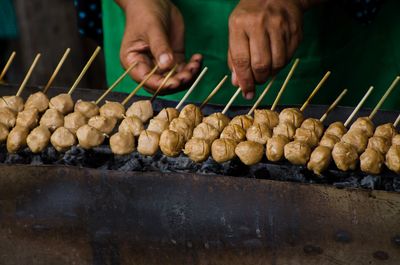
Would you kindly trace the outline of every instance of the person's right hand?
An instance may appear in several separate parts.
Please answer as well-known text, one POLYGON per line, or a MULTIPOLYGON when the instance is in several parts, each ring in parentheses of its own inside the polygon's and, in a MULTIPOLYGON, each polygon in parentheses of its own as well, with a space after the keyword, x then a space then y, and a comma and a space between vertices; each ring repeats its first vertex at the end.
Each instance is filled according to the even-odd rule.
POLYGON ((182 15, 175 5, 168 0, 116 0, 126 14, 126 26, 121 46, 120 55, 122 65, 127 68, 134 62, 139 62, 138 66, 133 69, 130 74, 135 81, 141 82, 157 63, 160 68, 146 83, 145 86, 154 92, 161 83, 166 72, 173 68, 174 64, 178 64, 177 72, 174 76, 170 78, 165 87, 164 93, 172 93, 176 90, 184 87, 189 84, 200 70, 202 57, 200 54, 196 54, 191 57, 190 61, 186 62, 184 52, 184 23, 182 15))

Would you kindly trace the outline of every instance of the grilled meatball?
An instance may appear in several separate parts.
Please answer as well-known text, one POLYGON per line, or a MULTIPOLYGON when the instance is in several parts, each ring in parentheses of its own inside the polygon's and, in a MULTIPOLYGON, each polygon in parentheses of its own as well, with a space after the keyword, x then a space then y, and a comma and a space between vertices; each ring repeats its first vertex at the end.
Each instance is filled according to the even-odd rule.
POLYGON ((193 131, 193 136, 191 137, 205 140, 211 143, 216 139, 218 138, 220 134, 218 130, 212 126, 204 122, 201 122, 193 131))
POLYGON ((368 144, 367 148, 371 148, 379 152, 383 155, 385 155, 389 149, 391 145, 391 141, 386 138, 379 136, 373 136, 368 140, 368 144))
POLYGON ((170 157, 174 157, 178 156, 184 147, 185 141, 184 136, 179 133, 176 132, 171 130, 165 130, 161 135, 159 145, 161 150, 165 155, 170 157))
POLYGON ((392 141, 392 145, 395 145, 400 146, 400 134, 396 135, 395 137, 393 137, 392 141))
POLYGON ((324 127, 321 121, 317 119, 311 118, 307 118, 309 119, 304 120, 302 124, 301 123, 301 128, 307 129, 313 131, 316 135, 319 140, 322 136, 324 132, 324 127))
POLYGON ((69 114, 64 117, 64 127, 69 130, 73 133, 76 134, 77 130, 88 122, 87 118, 81 113, 76 111, 69 114))
POLYGON ((229 124, 231 125, 226 126, 222 132, 220 136, 221 139, 231 139, 237 142, 238 143, 242 141, 246 138, 246 132, 243 128, 238 125, 234 124, 229 124))
POLYGON ((95 102, 89 101, 78 100, 75 105, 74 107, 74 111, 82 114, 87 118, 89 119, 97 115, 99 115, 99 108, 97 104, 95 102))
POLYGON ((384 157, 380 152, 375 150, 371 148, 367 148, 364 153, 360 156, 360 167, 363 172, 370 174, 377 174, 381 173, 383 164, 384 164, 384 157))
POLYGON ((68 150, 73 146, 76 144, 76 139, 74 134, 67 129, 63 127, 58 127, 51 136, 50 141, 53 146, 56 150, 60 152, 64 152, 68 150))
POLYGON ((153 109, 152 104, 150 100, 140 100, 135 102, 127 109, 126 114, 127 117, 133 116, 137 116, 138 118, 142 120, 143 123, 146 123, 149 119, 153 117, 153 109))
POLYGON ((58 110, 54 109, 49 109, 45 111, 40 120, 40 125, 44 125, 45 126, 52 132, 53 132, 58 128, 64 125, 64 117, 58 110))
POLYGON ((279 123, 273 130, 273 134, 276 135, 280 135, 285 137, 289 139, 289 140, 293 140, 296 131, 296 127, 291 123, 279 123))
POLYGON ((306 165, 310 158, 311 152, 312 151, 310 147, 307 143, 300 141, 295 140, 295 141, 288 143, 284 148, 284 155, 286 159, 290 162, 295 165, 306 165))
POLYGON ((392 171, 398 174, 400 174, 400 146, 398 145, 392 145, 386 155, 386 166, 392 171))
POLYGON ((297 129, 294 137, 295 141, 300 141, 305 143, 309 145, 311 149, 317 146, 319 142, 319 139, 315 132, 315 131, 307 129, 301 127, 297 129))
POLYGON ((320 146, 324 146, 330 148, 331 150, 335 147, 333 146, 341 140, 336 136, 329 134, 324 134, 324 135, 321 140, 319 144, 320 146))
POLYGON ((169 125, 169 124, 168 120, 164 119, 154 118, 150 120, 147 130, 155 132, 161 135, 161 134, 164 130, 168 129, 169 125))
POLYGON ((325 134, 329 134, 338 137, 340 140, 343 136, 347 131, 347 130, 342 122, 335 122, 331 124, 330 125, 327 129, 326 128, 325 134))
POLYGON ((145 130, 140 133, 140 135, 138 139, 138 145, 137 149, 140 154, 148 156, 152 156, 156 154, 159 148, 160 135, 157 133, 151 131, 145 130))
POLYGON ((15 126, 16 122, 16 113, 9 108, 5 107, 0 107, 0 123, 5 125, 5 126, 9 128, 13 128, 15 126))
POLYGON ((301 125, 304 119, 303 114, 299 109, 295 108, 287 108, 283 110, 282 110, 280 114, 279 115, 279 123, 289 123, 293 125, 294 125, 295 128, 299 128, 301 125))
POLYGON ((191 121, 188 120, 188 119, 180 117, 178 117, 171 121, 171 122, 169 125, 169 129, 182 135, 184 139, 184 142, 188 141, 192 136, 193 134, 193 129, 191 121))
POLYGON ((173 108, 163 108, 155 118, 164 120, 168 121, 168 123, 172 121, 174 119, 178 117, 179 117, 179 111, 177 109, 173 108))
POLYGON ((317 146, 311 154, 310 159, 307 165, 307 168, 312 171, 317 175, 319 175, 328 168, 332 160, 331 148, 324 146, 317 146))
POLYGON ((7 126, 1 123, 0 124, 0 143, 2 143, 6 141, 9 133, 9 130, 7 126))
POLYGON ((113 153, 113 154, 120 155, 126 155, 132 153, 135 149, 135 139, 133 135, 131 133, 127 132, 118 132, 111 136, 109 141, 110 143, 110 147, 113 153))
POLYGON ((35 108, 41 113, 48 109, 49 105, 49 101, 48 97, 42 92, 40 91, 30 95, 27 100, 26 100, 24 109, 30 109, 35 108))
POLYGON ((354 147, 350 144, 343 142, 338 142, 334 147, 332 151, 332 157, 338 169, 345 171, 357 169, 356 168, 358 160, 358 154, 356 148, 354 147))
POLYGON ((118 129, 121 132, 134 134, 132 135, 136 137, 139 136, 142 131, 144 130, 144 126, 142 121, 137 117, 135 116, 130 116, 132 117, 127 117, 124 119, 122 121, 118 129))
POLYGON ((225 127, 229 124, 230 120, 227 116, 221 113, 214 113, 209 116, 204 118, 203 121, 204 122, 212 126, 218 130, 221 133, 225 127))
POLYGON ((253 125, 253 118, 251 116, 247 115, 238 115, 231 120, 229 124, 235 124, 243 128, 245 131, 253 125))
POLYGON ((117 102, 106 101, 106 103, 102 106, 100 107, 99 111, 100 115, 108 118, 112 118, 118 120, 120 120, 124 118, 125 110, 125 108, 121 103, 117 102))
POLYGON ((188 104, 182 109, 179 115, 180 118, 184 118, 188 120, 193 128, 195 127, 202 122, 203 116, 201 109, 197 106, 193 104, 188 104))
POLYGON ((116 125, 117 121, 117 119, 109 117, 101 116, 95 116, 91 118, 90 118, 88 122, 88 126, 89 125, 103 133, 108 135, 112 133, 116 125))
POLYGON ((184 154, 188 156, 191 160, 198 163, 201 162, 206 161, 209 156, 211 151, 211 147, 209 142, 207 140, 195 138, 191 138, 185 145, 184 154))
POLYGON ((289 143, 289 139, 287 137, 279 135, 274 135, 272 138, 268 139, 266 147, 266 155, 268 160, 274 162, 276 162, 282 160, 284 156, 284 149, 285 145, 289 143))
POLYGON ((30 108, 32 109, 27 109, 22 111, 18 113, 16 121, 16 125, 19 126, 25 127, 29 130, 30 130, 36 127, 38 123, 39 115, 39 111, 35 108, 30 108))
POLYGON ((391 139, 396 136, 397 132, 397 131, 393 124, 392 123, 388 123, 379 126, 375 129, 374 136, 378 136, 383 137, 389 140, 393 140, 391 139))
POLYGON ((74 108, 74 103, 72 98, 71 95, 64 93, 62 94, 60 94, 50 99, 49 106, 50 109, 54 109, 59 111, 61 114, 65 115, 72 112, 74 108))
POLYGON ((7 149, 9 153, 15 153, 21 149, 22 148, 26 146, 26 141, 29 131, 26 127, 20 126, 15 126, 10 132, 7 139, 7 149))
POLYGON ((265 123, 259 123, 255 125, 253 125, 247 130, 246 135, 247 140, 259 143, 264 145, 267 143, 268 139, 272 137, 272 131, 269 126, 265 123))
POLYGON ((271 110, 265 109, 256 109, 254 112, 254 125, 261 124, 259 123, 265 124, 271 129, 275 127, 279 124, 279 114, 276 112, 271 110))
POLYGON ((76 133, 77 138, 80 146, 85 149, 90 149, 101 145, 104 141, 105 137, 103 133, 95 128, 91 127, 91 126, 86 124, 79 128, 76 133))
POLYGON ((43 151, 48 145, 50 141, 51 134, 49 130, 46 126, 40 125, 31 131, 27 137, 27 144, 30 150, 34 153, 39 153, 43 151))
POLYGON ((264 153, 264 149, 263 145, 255 142, 249 141, 243 141, 245 142, 241 142, 236 146, 235 151, 235 153, 244 164, 249 166, 254 165, 258 163, 262 160, 264 153))
POLYGON ((22 98, 18 96, 12 95, 14 96, 5 96, 0 98, 0 108, 6 107, 10 109, 14 112, 17 113, 23 110, 24 108, 24 102, 22 98))
POLYGON ((355 129, 351 130, 350 130, 342 137, 341 141, 353 145, 353 147, 355 147, 358 153, 359 154, 363 153, 367 147, 368 142, 368 138, 366 134, 359 130, 355 129))
POLYGON ((216 139, 212 144, 211 149, 211 153, 214 160, 218 163, 222 163, 228 161, 232 159, 236 156, 235 151, 235 149, 237 145, 236 141, 235 141, 231 139, 216 139))
POLYGON ((359 130, 365 133, 368 138, 372 136, 373 136, 375 128, 375 127, 372 121, 367 117, 360 117, 352 124, 349 131, 356 130, 356 131, 359 130))

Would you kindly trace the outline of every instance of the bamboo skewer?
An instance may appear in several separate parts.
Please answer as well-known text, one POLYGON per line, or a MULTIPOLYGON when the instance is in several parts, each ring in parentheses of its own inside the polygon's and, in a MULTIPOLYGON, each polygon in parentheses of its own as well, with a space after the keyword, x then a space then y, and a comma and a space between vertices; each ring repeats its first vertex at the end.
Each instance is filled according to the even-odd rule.
POLYGON ((374 88, 372 85, 368 90, 364 96, 353 111, 344 124, 345 127, 349 127, 348 126, 354 117, 358 112, 364 104, 367 99, 372 92, 374 88))
POLYGON ((400 115, 399 115, 394 123, 394 127, 396 128, 400 123, 400 115))
POLYGON ((161 90, 163 89, 165 85, 175 72, 178 66, 179 65, 175 65, 165 77, 161 84, 160 84, 158 88, 153 95, 150 100, 152 102, 156 99, 161 90))
POLYGON ((16 94, 16 96, 20 96, 25 88, 28 81, 41 56, 40 52, 39 54, 37 54, 35 58, 26 75, 18 90, 16 94))
POLYGON ((175 109, 179 109, 183 104, 196 87, 208 70, 208 69, 206 66, 199 75, 195 81, 192 85, 188 90, 180 101, 175 108, 175 109))
POLYGON ((59 62, 49 80, 45 86, 43 90, 43 93, 46 94, 48 90, 54 81, 64 63, 67 58, 69 54, 71 49, 69 48, 67 48, 65 52, 59 62))
POLYGON ((320 89, 324 84, 329 77, 331 73, 332 72, 328 71, 317 85, 308 98, 305 102, 300 109, 301 112, 305 111, 304 110, 309 104, 313 98, 320 89))
POLYGON ((0 75, 0 81, 2 81, 8 70, 14 59, 16 55, 16 53, 17 52, 13 51, 10 56, 5 65, 0 75))
POLYGON ((248 113, 247 115, 252 115, 252 114, 255 110, 260 104, 266 95, 269 91, 273 84, 276 78, 276 76, 274 76, 268 84, 255 103, 248 113))
POLYGON ((71 95, 76 88, 83 77, 86 73, 89 68, 93 62, 94 60, 97 56, 101 49, 100 47, 97 47, 95 51, 93 53, 84 67, 76 80, 68 92, 69 95, 71 95))
POLYGON ((234 102, 240 93, 241 92, 241 88, 239 87, 235 93, 231 98, 224 109, 223 108, 222 114, 224 114, 225 115, 227 111, 228 111, 230 107, 234 102))
POLYGON ((400 80, 400 76, 397 76, 385 93, 380 100, 369 116, 369 119, 372 120, 387 98, 397 85, 398 84, 400 80))
POLYGON ((287 76, 276 98, 271 108, 272 111, 274 111, 279 102, 280 99, 288 84, 290 80, 294 73, 294 72, 298 65, 300 60, 297 58, 294 63, 287 76))
POLYGON ((322 116, 320 119, 320 122, 323 123, 326 119, 332 110, 336 108, 336 107, 345 95, 347 94, 348 90, 346 89, 345 88, 342 92, 322 116))
POLYGON ((215 95, 220 89, 226 81, 228 77, 226 74, 224 77, 213 90, 203 102, 200 106, 200 109, 203 109, 206 104, 208 104, 208 103, 215 95))

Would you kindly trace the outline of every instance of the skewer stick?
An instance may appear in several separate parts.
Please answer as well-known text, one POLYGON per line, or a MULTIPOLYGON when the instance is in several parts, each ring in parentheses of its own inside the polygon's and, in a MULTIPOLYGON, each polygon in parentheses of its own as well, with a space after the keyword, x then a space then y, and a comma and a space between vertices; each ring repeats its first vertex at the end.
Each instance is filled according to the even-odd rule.
POLYGON ((170 78, 175 72, 177 68, 178 65, 175 65, 165 77, 161 84, 160 84, 158 88, 155 92, 150 100, 152 102, 154 101, 160 92, 164 87, 167 82, 170 78))
POLYGON ((16 53, 17 52, 13 51, 10 56, 3 69, 0 75, 0 81, 2 81, 9 68, 13 61, 16 55, 16 53))
POLYGON ((148 80, 158 69, 158 65, 156 65, 152 70, 151 72, 147 74, 147 75, 135 88, 122 102, 121 104, 124 105, 139 91, 139 89, 143 87, 143 86, 148 80))
POLYGON ((400 115, 399 115, 394 123, 394 127, 396 128, 400 123, 400 115))
POLYGON ((18 90, 16 94, 16 96, 20 96, 22 92, 26 86, 27 83, 37 63, 41 56, 40 52, 39 54, 37 54, 35 58, 26 75, 18 90))
POLYGON ((208 70, 208 67, 205 67, 199 75, 195 81, 185 94, 178 104, 175 108, 175 109, 179 109, 183 104, 196 87, 208 70))
POLYGON ((300 109, 301 112, 305 111, 304 110, 309 104, 313 98, 320 89, 324 84, 329 77, 331 73, 332 72, 328 71, 321 80, 315 88, 308 98, 305 102, 300 109))
POLYGON ((349 127, 348 126, 354 117, 358 112, 364 104, 367 99, 372 92, 374 88, 372 85, 368 90, 367 92, 361 100, 353 111, 344 124, 345 127, 349 127))
POLYGON ((69 95, 71 95, 76 88, 83 77, 86 73, 89 68, 93 62, 94 60, 97 56, 101 49, 100 47, 97 47, 95 51, 93 53, 84 67, 76 80, 68 92, 69 95))
POLYGON ((255 110, 260 104, 272 86, 276 78, 276 76, 274 76, 268 84, 255 103, 248 113, 247 115, 252 115, 252 114, 255 110))
POLYGON ((378 103, 369 116, 369 119, 372 120, 387 98, 394 89, 399 82, 400 80, 400 76, 397 76, 393 82, 382 97, 378 103))
POLYGON ((200 106, 200 109, 203 109, 206 104, 208 104, 208 103, 215 95, 220 89, 226 81, 228 77, 226 74, 224 77, 219 83, 208 96, 203 102, 200 106))
POLYGON ((97 99, 95 103, 98 105, 117 85, 121 82, 132 69, 136 66, 137 66, 138 62, 135 62, 129 66, 126 70, 111 86, 97 99))
POLYGON ((298 65, 300 60, 297 58, 294 63, 287 76, 276 98, 271 108, 272 111, 274 111, 279 102, 280 99, 288 84, 290 80, 294 73, 294 72, 298 65))
POLYGON ((336 107, 345 95, 347 94, 348 90, 346 89, 344 89, 340 95, 337 98, 331 105, 323 115, 320 119, 320 122, 323 123, 326 119, 331 111, 336 108, 336 107))
POLYGON ((43 93, 46 94, 48 90, 54 81, 60 70, 62 66, 67 58, 69 54, 71 49, 69 48, 67 48, 64 54, 60 60, 54 71, 49 80, 45 86, 43 90, 43 93))
POLYGON ((226 114, 226 113, 230 107, 236 99, 239 94, 240 94, 241 90, 240 86, 235 93, 231 98, 224 109, 223 108, 222 114, 226 114))

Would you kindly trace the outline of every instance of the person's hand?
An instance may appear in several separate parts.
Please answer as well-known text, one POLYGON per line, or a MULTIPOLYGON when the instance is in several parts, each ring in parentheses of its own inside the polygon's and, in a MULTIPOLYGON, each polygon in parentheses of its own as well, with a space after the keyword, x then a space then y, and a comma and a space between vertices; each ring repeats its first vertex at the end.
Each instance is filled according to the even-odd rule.
POLYGON ((313 0, 241 0, 229 18, 229 39, 228 64, 232 72, 232 81, 233 85, 242 87, 243 95, 246 99, 252 99, 254 95, 255 84, 260 84, 266 82, 269 77, 283 68, 292 57, 302 38, 303 12, 313 0))
POLYGON ((133 69, 130 74, 135 81, 141 82, 157 63, 160 68, 144 85, 153 92, 158 88, 162 81, 166 72, 173 68, 174 64, 178 64, 177 73, 169 79, 163 91, 172 93, 177 89, 181 89, 188 85, 200 70, 202 57, 200 54, 196 54, 187 62, 185 61, 184 50, 184 23, 183 18, 179 10, 168 0, 117 0, 118 3, 125 12, 126 16, 126 26, 121 46, 120 55, 122 65, 127 68, 134 62, 139 62, 138 66, 133 69))

